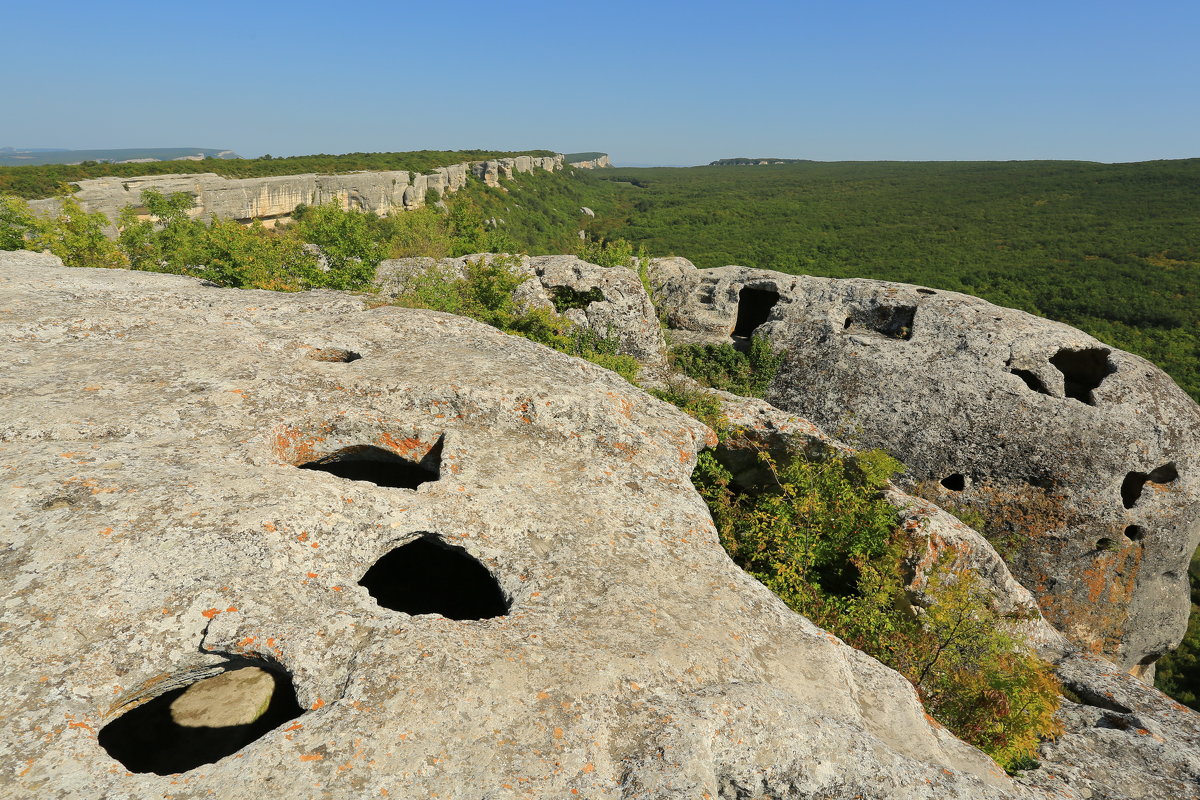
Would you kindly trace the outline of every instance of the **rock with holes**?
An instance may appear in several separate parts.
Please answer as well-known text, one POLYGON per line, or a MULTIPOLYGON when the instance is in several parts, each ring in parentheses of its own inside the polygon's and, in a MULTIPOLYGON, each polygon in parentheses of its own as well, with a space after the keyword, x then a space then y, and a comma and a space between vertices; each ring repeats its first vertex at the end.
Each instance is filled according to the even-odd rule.
MULTIPOLYGON (((626 267, 601 267, 570 255, 513 256, 513 268, 532 278, 516 290, 516 297, 525 306, 557 309, 573 322, 604 338, 615 339, 619 353, 630 355, 647 365, 665 364, 665 341, 653 304, 636 272, 626 267)), ((491 254, 475 254, 452 259, 408 258, 382 261, 377 271, 376 284, 384 295, 394 297, 408 290, 416 277, 435 267, 457 277, 465 277, 467 263, 473 261, 490 261, 496 257, 491 254)))
POLYGON ((1044 615, 1078 644, 1148 678, 1155 660, 1181 640, 1189 611, 1186 569, 1200 539, 1200 408, 1161 371, 1141 358, 1110 347, 1073 328, 960 294, 880 281, 823 279, 735 267, 699 271, 678 258, 656 264, 654 274, 674 338, 683 341, 735 341, 758 332, 789 353, 767 396, 771 402, 866 446, 885 448, 908 465, 910 487, 945 505, 973 509, 986 519, 985 531, 1022 583, 1037 596, 1044 615))
MULTIPOLYGON (((971 572, 998 611, 1017 614, 1025 618, 1011 623, 1014 633, 1037 648, 1039 655, 1055 665, 1057 675, 1067 690, 1056 717, 1064 730, 1053 740, 1044 742, 1037 753, 1038 768, 1020 773, 1023 782, 1050 792, 1066 786, 1078 796, 1097 798, 1191 798, 1200 797, 1200 716, 1104 659, 1079 652, 1040 613, 1030 592, 1017 582, 1001 557, 984 537, 931 502, 889 486, 885 497, 898 509, 909 546, 905 573, 911 600, 924 608, 931 600, 926 593, 931 565, 949 557, 949 570, 971 572)), ((733 431, 715 448, 715 456, 733 473, 735 482, 748 489, 771 480, 756 455, 764 450, 780 457, 796 446, 812 458, 832 450, 851 455, 855 450, 826 435, 808 421, 777 409, 765 402, 716 392, 733 431)))
POLYGON ((1034 796, 927 719, 904 679, 812 625, 731 563, 688 476, 708 429, 601 368, 459 317, 369 304, 360 297, 329 292, 295 294, 226 290, 170 274, 60 268, 51 257, 0 255, 0 444, 3 587, 0 761, 5 796, 72 798, 446 797, 515 798, 752 797, 989 798, 1034 796), (270 674, 273 694, 263 709, 262 680, 241 680, 248 667, 270 674), (197 707, 207 695, 235 711, 209 715, 197 707))

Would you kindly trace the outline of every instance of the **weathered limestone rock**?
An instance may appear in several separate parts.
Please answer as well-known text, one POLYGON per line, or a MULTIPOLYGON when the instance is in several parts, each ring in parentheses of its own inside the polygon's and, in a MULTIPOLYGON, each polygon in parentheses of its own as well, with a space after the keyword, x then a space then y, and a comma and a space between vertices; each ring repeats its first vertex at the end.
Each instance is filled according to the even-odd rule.
POLYGON ((823 279, 735 267, 698 271, 682 258, 655 262, 652 274, 675 341, 718 342, 757 331, 790 353, 767 397, 773 404, 807 418, 827 431, 852 431, 861 445, 886 449, 908 465, 910 481, 943 502, 974 508, 989 517, 988 532, 1022 584, 1034 592, 1046 617, 1076 643, 1148 678, 1154 661, 1181 640, 1189 612, 1186 566, 1200 539, 1200 409, 1165 374, 1141 358, 1109 347, 1075 329, 960 294, 879 281, 823 279))
POLYGON ((585 160, 570 162, 570 166, 578 168, 589 169, 609 168, 613 166, 608 155, 604 154, 597 158, 585 160))
MULTIPOLYGON (((1057 715, 1064 733, 1040 746, 1038 769, 1020 773, 1023 784, 1049 791, 1094 798, 1200 798, 1200 715, 1127 673, 1109 661, 1081 653, 1044 619, 1032 594, 1017 582, 1000 556, 982 536, 934 504, 892 486, 885 496, 897 509, 913 550, 907 560, 908 591, 915 605, 927 607, 931 600, 925 595, 930 567, 948 555, 950 570, 969 570, 998 611, 1028 615, 1025 621, 1012 624, 1013 631, 1036 648, 1042 657, 1052 662, 1068 693, 1057 715)), ((814 456, 832 450, 851 455, 855 450, 828 436, 809 421, 783 412, 764 402, 715 391, 734 432, 717 449, 718 456, 743 485, 756 485, 757 451, 765 450, 780 458, 790 445, 814 456)))
MULTIPOLYGON (((221 218, 277 220, 287 219, 299 204, 321 204, 334 200, 344 208, 386 213, 399 207, 408 210, 424 206, 426 190, 435 187, 442 195, 463 189, 469 174, 482 165, 496 165, 490 174, 497 178, 501 165, 507 177, 540 169, 554 171, 562 168, 562 157, 523 157, 464 163, 438 168, 427 174, 398 171, 362 172, 330 175, 304 174, 258 178, 230 179, 212 173, 148 176, 127 178, 109 177, 77 181, 79 190, 74 196, 87 211, 102 211, 113 223, 124 206, 139 204, 145 189, 155 189, 164 194, 184 192, 195 197, 196 205, 191 213, 193 217, 207 217, 214 214, 221 218)), ((60 201, 56 198, 30 201, 30 206, 40 213, 50 214, 58 212, 60 201)))
MULTIPOLYGON (((361 298, 329 292, 294 295, 216 289, 175 275, 55 268, 51 258, 0 254, 1 397, 0 440, 4 593, 0 687, 5 717, 0 746, 7 793, 15 797, 225 798, 382 796, 587 797, 987 798, 1036 796, 927 720, 904 679, 811 625, 729 562, 688 476, 707 430, 604 370, 464 319, 391 307, 369 308, 361 298), (293 684, 300 715, 230 755, 176 777, 127 772, 96 740, 136 704, 233 667, 258 666, 293 684), (418 540, 428 549, 469 562, 502 590, 506 613, 462 620, 380 606, 389 581, 359 585, 390 554, 418 540)), ((451 599, 475 595, 477 586, 461 578, 451 599)))
MULTIPOLYGON (((624 267, 602 268, 570 255, 520 256, 516 268, 530 275, 531 280, 517 289, 516 295, 519 300, 532 307, 554 308, 553 295, 555 289, 564 287, 583 294, 597 289, 603 298, 589 302, 586 307, 566 310, 564 316, 602 336, 619 340, 619 352, 630 355, 647 364, 660 365, 665 363, 665 341, 654 307, 637 274, 624 267)), ((493 254, 475 254, 452 259, 408 258, 382 261, 377 271, 376 284, 384 295, 395 297, 405 291, 413 277, 435 266, 463 278, 467 261, 491 261, 493 254)))

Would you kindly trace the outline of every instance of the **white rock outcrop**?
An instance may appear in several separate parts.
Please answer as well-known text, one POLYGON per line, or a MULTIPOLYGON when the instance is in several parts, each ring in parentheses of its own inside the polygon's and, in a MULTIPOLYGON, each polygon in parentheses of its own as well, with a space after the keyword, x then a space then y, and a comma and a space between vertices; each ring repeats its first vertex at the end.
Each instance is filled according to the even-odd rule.
POLYGON ((10 797, 123 798, 462 796, 486 798, 985 798, 1051 796, 1024 788, 924 716, 913 690, 900 676, 812 625, 731 563, 719 544, 706 506, 688 481, 697 451, 711 435, 702 425, 604 370, 462 318, 370 304, 333 291, 299 294, 222 290, 176 275, 59 268, 49 256, 0 254, 0 403, 0 458, 4 583, 0 678, 5 734, 0 740, 4 792, 10 797), (173 775, 164 751, 223 729, 187 729, 149 711, 202 678, 254 665, 276 676, 276 697, 260 719, 281 721, 233 753, 173 775), (417 550, 471 565, 450 586, 424 582, 429 596, 395 600, 412 581, 386 579, 417 550), (502 607, 466 617, 437 609, 490 594, 502 607))
MULTIPOLYGON (((139 206, 143 190, 154 189, 164 194, 183 192, 195 198, 192 217, 215 216, 245 221, 256 219, 271 221, 286 220, 299 204, 316 205, 336 200, 343 208, 370 211, 382 214, 394 209, 409 210, 425 206, 427 189, 435 189, 442 195, 454 193, 465 186, 468 175, 475 175, 491 185, 498 185, 498 179, 537 170, 556 171, 562 168, 564 158, 560 155, 549 157, 520 157, 457 164, 422 173, 399 171, 362 172, 338 174, 303 174, 256 178, 228 178, 211 173, 148 176, 127 178, 107 177, 78 181, 75 197, 86 210, 103 212, 112 223, 125 206, 139 206)), ((57 212, 61 202, 56 198, 29 201, 35 211, 48 214, 57 212)))

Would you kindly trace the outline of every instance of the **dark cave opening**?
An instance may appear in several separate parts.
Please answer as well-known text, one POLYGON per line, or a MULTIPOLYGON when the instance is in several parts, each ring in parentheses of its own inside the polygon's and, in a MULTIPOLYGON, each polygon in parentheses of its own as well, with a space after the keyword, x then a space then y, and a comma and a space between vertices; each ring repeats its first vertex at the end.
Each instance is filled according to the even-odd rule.
POLYGON ((1053 396, 1042 380, 1033 372, 1025 369, 1013 368, 1010 373, 1020 378, 1028 388, 1034 391, 1046 395, 1053 396))
POLYGON ((780 299, 778 292, 768 290, 745 287, 740 290, 737 312, 737 316, 732 336, 737 337, 751 337, 756 329, 767 321, 771 312, 780 299))
POLYGON ((225 758, 288 721, 302 714, 290 676, 285 672, 263 663, 247 664, 242 659, 238 666, 217 675, 165 693, 126 712, 104 726, 98 734, 98 744, 131 772, 165 775, 184 772, 225 758))
POLYGON ((1093 390, 1097 388, 1107 376, 1115 371, 1109 360, 1110 350, 1102 348, 1089 348, 1081 350, 1061 349, 1049 361, 1064 375, 1064 392, 1067 397, 1072 398, 1089 405, 1095 405, 1093 390))
POLYGON ((959 473, 954 473, 942 479, 940 482, 943 487, 951 491, 960 492, 966 488, 966 480, 964 475, 959 473))
POLYGON ((880 305, 869 309, 857 310, 850 316, 846 318, 843 329, 852 332, 869 332, 881 335, 887 338, 907 341, 912 338, 917 306, 898 306, 880 305))
POLYGON ((1141 497, 1147 483, 1162 485, 1170 483, 1178 478, 1178 472, 1174 463, 1169 463, 1155 469, 1148 473, 1133 471, 1129 472, 1122 481, 1121 494, 1124 508, 1128 509, 1133 508, 1141 497))
POLYGON ((322 471, 349 480, 370 482, 381 487, 415 489, 423 483, 439 480, 442 444, 440 440, 420 462, 410 461, 382 448, 366 445, 348 447, 316 460, 298 466, 301 469, 322 471))
POLYGON ((485 566, 461 548, 446 544, 440 538, 427 534, 411 542, 395 548, 378 560, 359 581, 382 607, 413 615, 424 614, 438 614, 454 620, 477 620, 507 615, 509 604, 497 581, 485 566))

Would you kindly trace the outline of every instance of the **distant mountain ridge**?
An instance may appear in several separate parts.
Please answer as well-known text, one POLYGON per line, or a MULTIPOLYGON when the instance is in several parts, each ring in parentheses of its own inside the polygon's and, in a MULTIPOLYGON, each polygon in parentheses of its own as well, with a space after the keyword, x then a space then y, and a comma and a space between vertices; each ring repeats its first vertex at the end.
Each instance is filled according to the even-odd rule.
POLYGON ((202 160, 206 158, 237 159, 242 157, 232 150, 207 148, 136 148, 76 150, 49 148, 29 148, 1 147, 0 152, 0 166, 11 166, 57 164, 75 164, 87 161, 126 163, 181 160, 202 160))
POLYGON ((813 160, 809 159, 767 158, 751 158, 740 157, 736 158, 730 158, 720 159, 710 162, 708 166, 752 166, 793 163, 813 163, 813 160))

